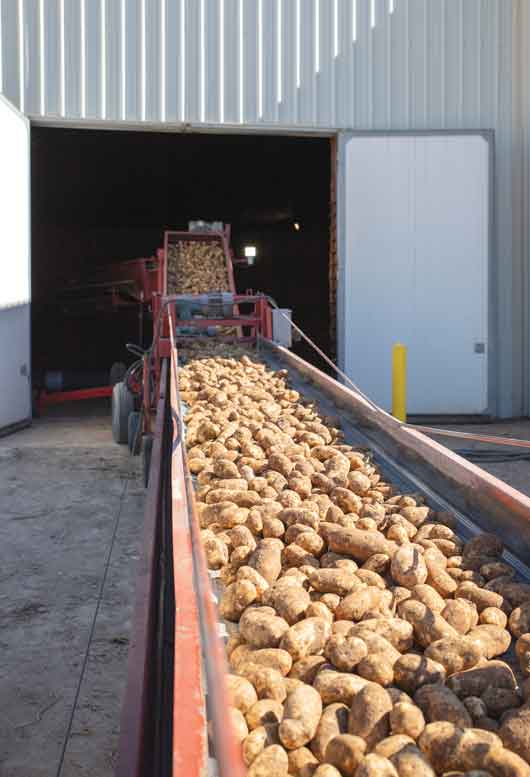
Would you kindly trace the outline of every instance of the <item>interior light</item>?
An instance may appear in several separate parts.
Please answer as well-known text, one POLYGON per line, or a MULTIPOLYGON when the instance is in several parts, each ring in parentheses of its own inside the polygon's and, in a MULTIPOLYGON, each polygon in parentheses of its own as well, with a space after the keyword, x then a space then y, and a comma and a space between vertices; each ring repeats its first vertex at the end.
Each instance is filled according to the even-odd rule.
POLYGON ((300 223, 296 221, 295 221, 293 225, 295 230, 298 231, 300 230, 300 223))
POLYGON ((250 246, 245 246, 244 250, 244 254, 246 258, 255 258, 257 253, 256 246, 252 246, 248 245, 250 246))

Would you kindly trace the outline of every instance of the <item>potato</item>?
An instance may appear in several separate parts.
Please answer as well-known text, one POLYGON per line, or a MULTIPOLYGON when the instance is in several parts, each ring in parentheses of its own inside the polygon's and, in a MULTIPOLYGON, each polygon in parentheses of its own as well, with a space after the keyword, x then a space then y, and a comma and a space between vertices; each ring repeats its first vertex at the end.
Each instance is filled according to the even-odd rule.
POLYGON ((445 679, 446 675, 445 667, 441 664, 424 655, 419 655, 411 653, 400 656, 394 665, 394 681, 397 686, 408 693, 413 694, 421 687, 425 685, 442 683, 445 679))
POLYGON ((212 536, 203 540, 203 545, 205 552, 207 564, 209 569, 217 570, 228 563, 229 555, 227 546, 219 538, 212 536))
POLYGON ((279 744, 278 733, 278 724, 269 724, 255 728, 249 733, 243 742, 242 751, 243 759, 246 766, 249 767, 259 754, 267 747, 275 744, 279 744))
POLYGON ((272 608, 268 607, 258 607, 247 609, 240 619, 239 627, 242 636, 248 644, 255 648, 274 648, 278 647, 283 635, 289 629, 289 625, 284 619, 277 616, 272 608))
POLYGON ((481 650, 476 643, 464 636, 459 636, 455 637, 446 637, 431 643, 425 651, 424 656, 429 659, 431 659, 444 667, 448 676, 464 670, 469 669, 479 663, 483 655, 481 650))
POLYGON ((392 708, 392 702, 388 693, 376 683, 368 682, 354 697, 351 704, 348 725, 349 733, 363 738, 370 751, 381 740, 389 735, 389 714, 392 708))
POLYGON ((341 600, 341 597, 336 594, 327 593, 320 595, 319 600, 322 603, 334 614, 341 600))
POLYGON ((411 600, 406 600, 398 606, 398 615, 413 625, 415 639, 421 647, 426 648, 432 642, 445 637, 457 637, 457 632, 439 614, 434 612, 429 608, 417 601, 411 600))
POLYGON ((248 771, 248 777, 271 777, 272 774, 275 777, 287 777, 288 773, 288 758, 284 749, 278 745, 272 745, 265 748, 256 758, 251 765, 248 771))
POLYGON ((389 717, 390 730, 391 734, 401 734, 409 736, 415 740, 419 737, 425 726, 425 720, 421 709, 415 705, 404 702, 395 704, 390 712, 389 717))
POLYGON ((312 777, 318 765, 318 761, 307 747, 300 747, 300 748, 292 750, 288 752, 289 771, 289 775, 293 775, 293 777, 312 777))
POLYGON ((293 663, 289 676, 294 679, 299 679, 308 684, 312 684, 317 674, 323 666, 329 666, 325 657, 321 655, 309 655, 293 663))
POLYGON ((348 637, 336 634, 331 636, 328 640, 325 647, 324 654, 329 661, 340 671, 351 672, 359 662, 367 656, 368 652, 366 644, 360 639, 354 636, 348 637))
POLYGON ((375 634, 385 638, 396 650, 402 653, 410 649, 413 643, 413 629, 411 624, 399 618, 377 618, 373 619, 367 619, 353 625, 348 633, 348 636, 363 638, 367 635, 375 634))
POLYGON ((395 543, 386 539, 383 534, 377 531, 365 531, 353 528, 345 528, 338 531, 331 531, 328 540, 329 550, 334 552, 351 556, 356 560, 365 561, 375 554, 384 554, 392 558, 398 547, 395 543))
POLYGON ((464 728, 472 726, 472 719, 465 707, 456 695, 447 687, 441 684, 428 684, 419 688, 414 695, 414 701, 421 709, 427 722, 431 723, 442 720, 451 722, 456 726, 464 728))
POLYGON ((317 768, 313 773, 312 777, 341 777, 341 773, 334 766, 330 764, 320 764, 317 768))
POLYGON ((286 749, 291 750, 301 747, 310 742, 315 735, 322 712, 322 701, 319 694, 312 686, 303 685, 289 694, 284 705, 284 716, 279 728, 279 738, 286 749))
POLYGON ((249 732, 245 718, 242 712, 237 707, 229 707, 229 714, 234 735, 238 743, 242 742, 247 736, 249 732))
POLYGON ((428 724, 420 736, 418 742, 422 751, 441 773, 453 770, 463 771, 482 768, 488 752, 501 748, 500 738, 493 733, 476 728, 461 729, 449 722, 443 721, 428 724))
POLYGON ((474 643, 484 658, 490 659, 500 655, 506 652, 510 646, 511 638, 509 632, 497 626, 489 625, 479 625, 473 629, 466 635, 466 639, 474 643))
POLYGON ((232 705, 244 714, 255 704, 258 699, 256 692, 252 684, 244 678, 233 674, 229 674, 226 679, 227 684, 227 688, 232 705))
POLYGON ((249 565, 257 571, 270 585, 276 581, 280 574, 282 565, 281 552, 281 548, 270 544, 265 544, 268 540, 261 540, 249 560, 249 565))
POLYGON ((256 588, 253 583, 248 580, 240 580, 226 586, 224 590, 220 601, 219 608, 220 616, 230 621, 237 622, 248 606, 257 599, 258 595, 256 588))
POLYGON ((337 735, 347 733, 348 729, 348 721, 349 709, 345 704, 339 703, 334 703, 325 707, 310 746, 312 751, 320 763, 325 760, 326 749, 329 742, 337 735))
MULTIPOLYGON (((238 568, 236 578, 237 581, 242 580, 248 580, 255 586, 258 596, 258 600, 262 599, 269 586, 266 580, 253 568, 245 565, 243 565, 238 568)), ((237 527, 241 529, 246 527, 237 527)))
POLYGON ((411 598, 421 602, 431 609, 433 611, 441 614, 446 606, 446 601, 432 586, 424 584, 419 584, 414 586, 411 590, 412 595, 411 598))
POLYGON ((355 777, 398 777, 398 773, 391 761, 381 756, 374 753, 369 753, 363 760, 355 772, 355 777))
POLYGON ((347 734, 340 734, 331 739, 327 745, 325 758, 327 762, 336 767, 343 777, 354 777, 356 771, 363 759, 367 746, 365 742, 360 737, 347 734))
POLYGON ((309 578, 312 587, 317 591, 323 593, 332 593, 341 596, 346 596, 350 593, 361 589, 363 584, 353 571, 347 569, 337 568, 325 568, 321 569, 316 569, 310 573, 309 578))
POLYGON ((444 608, 441 613, 442 617, 458 632, 462 634, 466 634, 478 624, 478 613, 475 605, 465 599, 458 598, 446 601, 444 608))
POLYGON ((249 657, 249 662, 256 664, 260 666, 265 666, 279 671, 284 677, 288 675, 292 667, 292 658, 285 650, 270 648, 264 649, 253 650, 249 657))
POLYGON ((283 715, 283 706, 281 702, 273 699, 260 699, 246 712, 246 719, 249 730, 253 730, 261 726, 277 725, 281 722, 283 715))
POLYGON ((432 587, 444 598, 452 596, 457 588, 457 584, 446 570, 447 561, 443 555, 437 548, 428 548, 424 553, 423 557, 428 570, 428 574, 427 583, 432 587))
POLYGON ((502 609, 504 601, 501 595, 491 591, 481 588, 473 582, 465 581, 459 585, 455 593, 455 597, 466 599, 472 602, 478 610, 479 614, 485 609, 489 607, 494 607, 502 609))
POLYGON ((414 741, 411 737, 404 735, 391 735, 378 743, 374 749, 375 753, 384 757, 390 759, 395 755, 405 748, 411 745, 414 746, 414 741))
POLYGON ((499 735, 505 747, 513 751, 526 760, 530 762, 530 707, 526 705, 509 713, 502 721, 499 731, 499 735))
POLYGON ((332 625, 334 618, 333 614, 326 606, 326 605, 319 601, 313 601, 309 606, 306 611, 306 618, 318 617, 322 618, 330 623, 330 627, 332 625))
POLYGON ((419 749, 413 744, 408 744, 392 756, 390 760, 397 770, 399 775, 412 775, 415 777, 435 777, 435 772, 431 765, 419 749))
POLYGON ((238 673, 249 681, 254 687, 259 699, 273 699, 277 701, 283 702, 286 697, 286 691, 282 674, 273 668, 252 663, 252 655, 249 662, 238 665, 238 673))
POLYGON ((356 577, 363 583, 368 586, 373 586, 383 590, 387 589, 387 585, 383 577, 374 571, 363 568, 356 571, 356 577))
POLYGON ((527 676, 530 675, 530 633, 520 635, 515 645, 515 650, 519 663, 520 668, 522 673, 527 676))
POLYGON ((516 690, 495 688, 491 687, 486 689, 482 695, 481 699, 485 705, 487 710, 487 716, 494 718, 498 718, 506 712, 519 707, 521 703, 519 692, 516 690))
POLYGON ((318 672, 313 683, 314 688, 318 691, 322 699, 324 705, 336 703, 342 703, 350 705, 358 692, 366 685, 368 681, 354 674, 337 672, 331 669, 323 668, 318 672))
POLYGON ((456 695, 460 698, 465 698, 469 696, 482 696, 488 687, 516 689, 517 685, 512 669, 505 663, 501 661, 488 661, 469 670, 456 673, 448 679, 447 684, 456 695))
POLYGON ((294 662, 306 656, 317 654, 323 650, 327 640, 331 634, 331 627, 329 623, 321 618, 307 618, 290 627, 283 635, 280 642, 280 648, 286 650, 291 656, 294 662))
POLYGON ((385 554, 379 553, 371 556, 362 566, 363 569, 367 569, 378 573, 379 574, 384 574, 389 570, 391 560, 389 556, 385 554))
POLYGON ((487 751, 484 758, 483 765, 488 771, 485 773, 494 775, 494 777, 530 777, 530 766, 520 756, 506 748, 492 748, 487 751))
POLYGON ((368 681, 376 683, 381 686, 386 687, 390 686, 394 680, 393 664, 387 657, 379 655, 369 655, 361 660, 357 666, 356 670, 359 675, 368 681))
POLYGON ((389 608, 393 597, 389 591, 382 591, 378 588, 374 586, 368 586, 346 596, 337 608, 335 612, 335 616, 337 620, 345 620, 358 621, 362 619, 367 612, 371 611, 384 612, 389 608))
POLYGON ((431 512, 429 508, 425 506, 421 507, 407 506, 400 509, 400 514, 416 527, 419 527, 426 522, 431 512))
POLYGON ((427 568, 423 557, 416 548, 410 545, 402 545, 395 553, 392 559, 390 567, 390 573, 398 585, 411 589, 418 585, 424 584, 428 576, 427 568))
POLYGON ((530 632, 530 601, 524 603, 512 610, 509 618, 508 627, 512 635, 517 639, 526 633, 530 632))
POLYGON ((298 582, 295 578, 283 577, 272 585, 263 597, 264 604, 273 607, 279 616, 283 618, 291 626, 302 619, 311 601, 309 594, 298 582))

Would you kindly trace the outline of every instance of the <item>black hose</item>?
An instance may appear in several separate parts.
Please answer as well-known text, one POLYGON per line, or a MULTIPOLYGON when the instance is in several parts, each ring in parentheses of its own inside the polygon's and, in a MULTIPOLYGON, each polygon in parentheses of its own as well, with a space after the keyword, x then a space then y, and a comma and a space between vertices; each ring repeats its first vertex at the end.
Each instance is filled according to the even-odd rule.
POLYGON ((498 451, 494 449, 456 449, 454 452, 462 457, 475 462, 494 464, 495 463, 505 463, 521 461, 526 461, 530 462, 530 453, 515 452, 511 453, 498 451))

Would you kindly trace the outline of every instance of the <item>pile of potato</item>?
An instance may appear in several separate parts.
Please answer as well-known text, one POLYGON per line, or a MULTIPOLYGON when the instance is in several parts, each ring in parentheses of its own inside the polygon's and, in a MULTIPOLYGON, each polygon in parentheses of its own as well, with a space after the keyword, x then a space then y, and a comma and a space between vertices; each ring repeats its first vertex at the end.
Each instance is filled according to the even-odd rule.
POLYGON ((229 291, 229 283, 224 252, 222 246, 219 242, 200 241, 181 241, 168 245, 167 266, 167 290, 169 294, 201 294, 213 291, 229 291))
POLYGON ((250 777, 503 777, 530 776, 530 663, 530 585, 514 581, 514 570, 500 559, 504 547, 496 536, 484 533, 465 543, 455 534, 453 516, 431 510, 419 494, 401 494, 381 476, 367 452, 344 444, 338 418, 326 417, 288 385, 286 370, 273 372, 240 347, 227 354, 210 343, 201 351, 190 352, 180 375, 180 392, 189 409, 186 416, 188 464, 197 481, 196 497, 204 547, 210 569, 218 570, 223 586, 219 614, 235 626, 227 644, 232 721, 250 777))

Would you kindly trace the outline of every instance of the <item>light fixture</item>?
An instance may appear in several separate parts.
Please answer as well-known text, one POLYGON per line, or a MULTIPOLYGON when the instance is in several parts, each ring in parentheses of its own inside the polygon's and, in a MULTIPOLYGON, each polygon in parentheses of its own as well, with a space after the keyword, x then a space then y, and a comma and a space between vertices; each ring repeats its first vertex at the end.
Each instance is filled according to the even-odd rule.
POLYGON ((295 231, 300 231, 300 223, 296 221, 293 224, 295 231))
POLYGON ((256 246, 249 245, 244 247, 244 254, 246 259, 249 266, 254 265, 257 253, 256 246))

